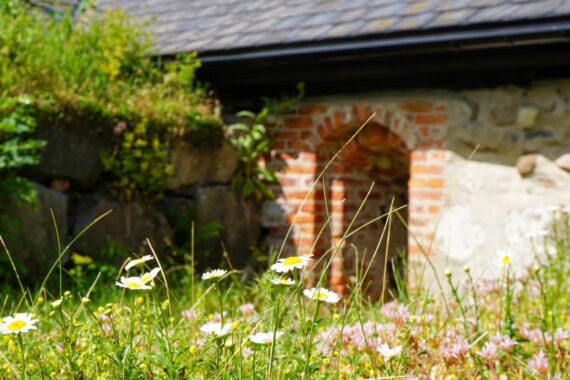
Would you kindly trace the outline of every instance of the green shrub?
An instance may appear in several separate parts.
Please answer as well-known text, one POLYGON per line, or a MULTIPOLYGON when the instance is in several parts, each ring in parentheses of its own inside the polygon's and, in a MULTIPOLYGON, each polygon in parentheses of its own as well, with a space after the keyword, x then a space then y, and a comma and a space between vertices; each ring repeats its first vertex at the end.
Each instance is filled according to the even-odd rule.
MULTIPOLYGON (((38 163, 40 158, 39 151, 46 143, 30 137, 36 126, 35 119, 32 114, 32 99, 26 95, 13 98, 0 98, 0 207, 11 198, 20 204, 25 203, 30 203, 34 201, 34 194, 33 187, 24 179, 16 175, 18 169, 27 165, 33 165, 38 163)), ((6 230, 2 227, 10 221, 0 216, 0 234, 6 230)))
POLYGON ((188 54, 166 63, 152 59, 148 54, 151 44, 149 35, 120 12, 100 14, 91 12, 74 19, 69 14, 49 16, 23 1, 0 1, 0 97, 8 97, 29 94, 38 99, 38 126, 62 124, 68 127, 80 127, 94 130, 114 141, 113 148, 103 154, 105 169, 118 189, 127 193, 139 192, 148 195, 161 195, 171 170, 166 159, 170 140, 174 137, 188 139, 198 146, 213 147, 220 145, 224 135, 218 104, 207 97, 206 91, 194 84, 195 71, 200 65, 194 54, 188 54))

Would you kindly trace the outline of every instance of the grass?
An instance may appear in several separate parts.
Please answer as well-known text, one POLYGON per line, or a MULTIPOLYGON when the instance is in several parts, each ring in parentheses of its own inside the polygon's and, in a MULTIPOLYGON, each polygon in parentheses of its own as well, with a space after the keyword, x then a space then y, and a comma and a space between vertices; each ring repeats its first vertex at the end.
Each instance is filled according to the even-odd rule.
MULTIPOLYGON (((470 268, 465 268, 466 281, 460 282, 449 273, 437 281, 440 294, 432 294, 420 283, 426 271, 435 269, 427 257, 423 267, 406 269, 407 276, 397 277, 395 289, 384 288, 378 301, 373 301, 367 292, 370 267, 366 263, 387 252, 391 224, 405 221, 391 205, 390 211, 363 225, 349 224, 343 240, 375 221, 384 219, 375 251, 366 255, 354 255, 357 273, 346 273, 346 292, 340 295, 325 289, 329 268, 341 245, 331 247, 319 257, 301 257, 281 258, 284 247, 270 257, 265 273, 255 275, 234 268, 229 260, 222 268, 198 276, 194 266, 196 254, 192 248, 190 263, 179 270, 165 267, 147 241, 153 254, 131 268, 129 257, 116 271, 116 279, 97 275, 90 284, 85 282, 86 271, 78 269, 90 261, 75 257, 76 268, 68 272, 60 262, 71 246, 86 230, 81 231, 67 247, 60 246, 56 261, 36 290, 29 290, 23 285, 0 298, 0 366, 3 379, 389 379, 565 379, 570 371, 568 356, 570 319, 570 216, 560 211, 551 234, 544 242, 547 254, 537 255, 536 266, 519 271, 509 255, 498 258, 502 274, 496 278, 472 278, 470 268), (52 288, 49 276, 59 274, 59 282, 52 288), (379 252, 383 242, 387 243, 385 252, 379 252), (308 282, 314 283, 316 288, 305 288, 308 282)), ((385 269, 405 264, 383 259, 385 269)), ((12 265, 9 247, 3 246, 12 265)), ((381 280, 385 286, 389 279, 384 275, 381 280)), ((320 234, 330 227, 326 221, 320 234)))
MULTIPOLYGON (((0 339, 0 363, 3 379, 16 379, 292 379, 301 378, 324 379, 412 378, 425 379, 566 379, 570 370, 568 358, 570 319, 568 277, 570 269, 570 243, 567 217, 549 239, 550 254, 540 259, 535 267, 516 272, 504 257, 501 277, 477 280, 471 277, 469 268, 465 268, 467 281, 460 284, 450 275, 446 276, 448 300, 429 294, 421 286, 408 290, 399 281, 399 299, 387 303, 371 302, 362 290, 364 274, 348 283, 349 291, 338 303, 329 292, 310 298, 304 284, 306 278, 324 278, 321 273, 314 273, 311 267, 326 270, 327 265, 304 265, 309 260, 289 260, 272 268, 287 271, 289 263, 299 267, 283 274, 271 269, 256 277, 234 270, 214 272, 206 279, 187 279, 195 286, 168 285, 168 281, 180 284, 179 275, 161 267, 156 256, 125 273, 124 267, 117 268, 118 276, 137 277, 155 268, 161 269, 154 279, 143 284, 148 290, 124 288, 98 278, 86 288, 56 289, 53 293, 44 287, 32 294, 25 288, 5 296, 0 307, 4 320, 3 331, 15 312, 30 313, 36 330, 3 335, 0 339), (274 284, 276 278, 292 280, 286 284, 274 284)), ((117 279, 128 285, 129 279, 117 279)), ((57 262, 50 272, 57 272, 57 262)))

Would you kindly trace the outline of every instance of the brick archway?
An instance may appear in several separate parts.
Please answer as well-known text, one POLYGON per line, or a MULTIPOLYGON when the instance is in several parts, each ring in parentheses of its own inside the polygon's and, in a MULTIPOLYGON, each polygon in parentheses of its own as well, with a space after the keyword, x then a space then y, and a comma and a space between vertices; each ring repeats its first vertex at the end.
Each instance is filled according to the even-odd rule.
MULTIPOLYGON (((391 242, 389 252, 390 258, 406 251, 407 235, 403 225, 395 219, 390 231, 385 234, 382 244, 378 247, 386 219, 369 222, 387 212, 393 199, 396 206, 407 205, 407 184, 409 176, 409 153, 403 140, 388 128, 375 122, 371 122, 342 150, 328 171, 323 177, 322 198, 327 198, 329 207, 328 214, 317 208, 315 212, 330 215, 330 226, 324 234, 321 230, 322 226, 315 225, 315 236, 324 236, 323 247, 318 247, 314 253, 319 256, 330 247, 338 247, 330 269, 329 283, 338 292, 346 291, 346 280, 370 265, 366 283, 371 293, 379 294, 385 279, 389 285, 391 276, 387 273, 384 278, 384 263, 386 238, 389 233, 391 242), (378 251, 373 261, 374 251, 378 251)), ((330 135, 325 135, 318 149, 318 163, 328 162, 329 158, 355 133, 351 125, 338 129, 330 135)), ((407 220, 407 214, 404 209, 402 216, 407 220)), ((361 126, 355 123, 356 128, 361 126)))
MULTIPOLYGON (((354 226, 376 217, 387 208, 394 196, 396 204, 407 204, 408 198, 424 187, 437 191, 429 207, 437 208, 442 199, 441 179, 443 135, 440 130, 446 119, 440 110, 430 108, 430 113, 413 109, 403 109, 378 103, 361 103, 350 106, 338 102, 334 104, 306 104, 284 115, 282 123, 272 129, 275 149, 268 165, 278 173, 280 184, 276 187, 279 197, 264 208, 264 225, 269 228, 268 242, 279 247, 291 223, 293 227, 284 255, 311 253, 318 255, 340 243, 373 181, 375 185, 354 226), (304 203, 307 193, 328 160, 373 113, 374 118, 339 155, 304 203), (329 219, 330 225, 323 229, 329 219)), ((379 237, 383 225, 377 222, 344 241, 329 273, 329 283, 339 291, 343 290, 347 274, 353 273, 356 254, 370 257, 379 237)), ((417 251, 416 238, 410 239, 400 230, 399 238, 391 241, 392 255, 398 248, 407 249, 411 254, 417 251)), ((380 290, 384 258, 382 246, 377 260, 382 263, 381 269, 374 265, 370 279, 375 291, 380 290)), ((417 200, 410 199, 410 226, 416 226, 420 216, 427 208, 416 206, 417 200)), ((429 235, 419 228, 417 236, 429 235)))

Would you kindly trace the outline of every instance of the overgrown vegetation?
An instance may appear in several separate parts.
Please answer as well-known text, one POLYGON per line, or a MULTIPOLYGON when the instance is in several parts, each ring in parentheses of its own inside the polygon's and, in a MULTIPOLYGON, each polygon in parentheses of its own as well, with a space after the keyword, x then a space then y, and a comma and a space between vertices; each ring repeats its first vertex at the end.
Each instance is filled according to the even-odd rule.
MULTIPOLYGON (((401 301, 370 302, 363 292, 367 269, 347 282, 347 294, 341 295, 324 288, 324 281, 336 248, 332 248, 319 258, 305 256, 269 261, 267 272, 251 281, 246 275, 235 270, 216 270, 202 274, 202 280, 195 279, 193 267, 188 269, 189 279, 179 281, 186 268, 167 268, 160 265, 155 256, 145 256, 115 270, 120 280, 114 284, 97 276, 90 286, 79 286, 70 291, 41 289, 37 292, 11 293, 2 300, 0 329, 5 335, 0 344, 3 378, 9 378, 178 379, 194 378, 247 379, 353 379, 376 378, 462 379, 564 379, 569 372, 570 326, 568 277, 570 273, 570 226, 564 213, 551 238, 544 241, 548 252, 532 267, 516 271, 513 256, 499 256, 500 277, 478 279, 472 277, 470 268, 466 268, 467 281, 460 283, 447 274, 452 296, 436 298, 421 286, 404 291, 401 301), (318 289, 304 289, 307 278, 316 279, 318 289)), ((87 270, 96 270, 94 262, 77 255, 73 259, 77 267, 71 276, 82 278, 87 270)))
POLYGON ((223 130, 218 103, 209 99, 205 91, 195 85, 194 74, 199 62, 193 54, 182 56, 170 62, 154 61, 147 54, 151 47, 148 35, 119 12, 108 13, 100 15, 94 12, 74 20, 69 14, 52 17, 20 0, 1 0, 0 5, 0 97, 10 99, 26 95, 34 100, 29 106, 36 111, 30 115, 38 119, 38 128, 62 124, 67 127, 92 129, 111 142, 111 148, 104 153, 105 169, 118 190, 128 196, 138 193, 154 196, 160 195, 172 170, 166 159, 168 145, 173 136, 187 139, 201 146, 217 146, 223 138, 223 130))
POLYGON ((46 142, 30 137, 36 125, 36 120, 31 114, 31 98, 26 96, 21 96, 13 98, 0 98, 0 231, 6 231, 10 223, 18 222, 2 216, 2 206, 9 201, 19 204, 28 203, 33 203, 34 197, 34 189, 27 181, 17 175, 17 170, 23 166, 37 164, 40 158, 39 150, 46 142))

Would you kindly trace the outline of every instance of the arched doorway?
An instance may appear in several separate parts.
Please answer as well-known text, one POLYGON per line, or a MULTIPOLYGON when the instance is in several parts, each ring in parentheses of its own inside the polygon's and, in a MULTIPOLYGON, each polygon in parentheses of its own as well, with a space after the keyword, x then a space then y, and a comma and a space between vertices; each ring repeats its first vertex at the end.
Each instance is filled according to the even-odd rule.
MULTIPOLYGON (((406 256, 407 234, 405 226, 395 215, 387 227, 387 217, 378 218, 390 210, 390 205, 395 208, 408 204, 409 155, 405 143, 395 134, 379 123, 370 123, 351 139, 359 125, 350 126, 338 129, 336 133, 326 136, 317 150, 318 157, 317 161, 322 167, 342 148, 339 154, 323 176, 322 181, 315 190, 316 205, 321 205, 314 210, 316 215, 322 215, 322 223, 315 225, 315 237, 320 240, 315 246, 314 255, 330 254, 334 257, 329 273, 330 286, 338 292, 345 293, 349 288, 354 286, 355 281, 366 273, 364 285, 367 294, 377 297, 381 295, 389 296, 388 292, 382 292, 382 288, 393 288, 394 277, 392 259, 406 256)), ((402 220, 407 220, 407 212, 405 208, 399 211, 402 220)))

